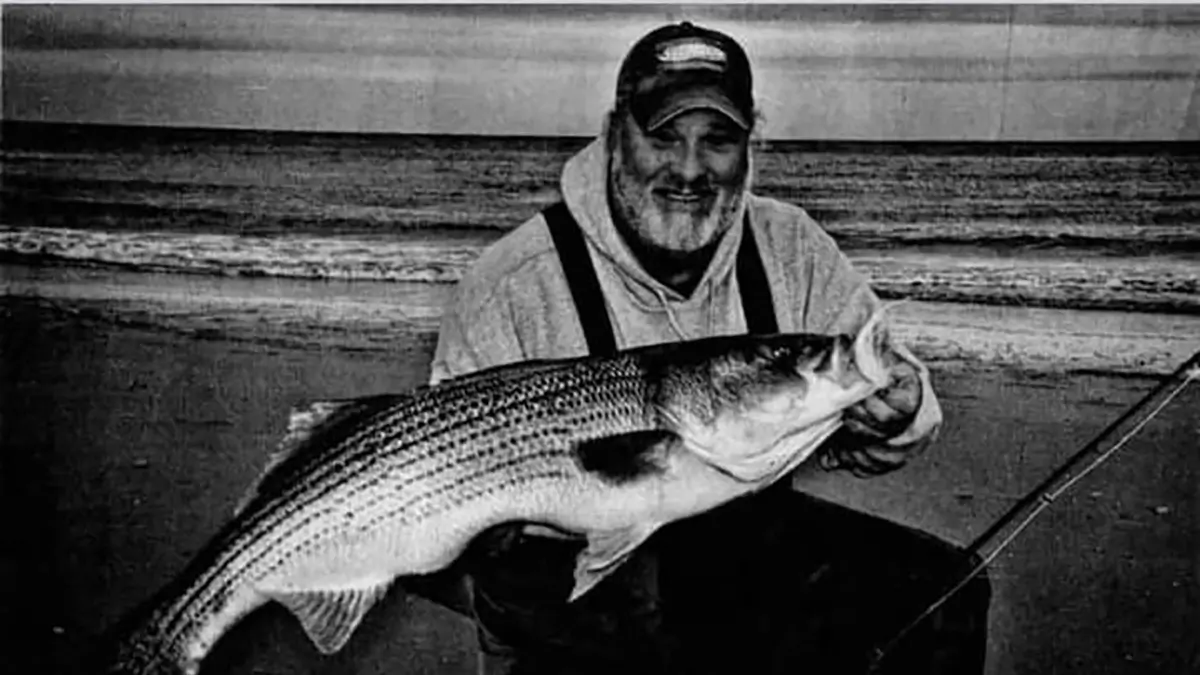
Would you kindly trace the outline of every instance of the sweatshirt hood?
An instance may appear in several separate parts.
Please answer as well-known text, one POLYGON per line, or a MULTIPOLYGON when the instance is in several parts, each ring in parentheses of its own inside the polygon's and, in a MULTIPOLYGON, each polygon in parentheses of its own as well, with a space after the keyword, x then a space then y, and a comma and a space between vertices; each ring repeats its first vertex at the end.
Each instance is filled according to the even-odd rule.
POLYGON ((607 197, 609 154, 602 134, 566 162, 561 177, 561 186, 564 201, 586 237, 598 251, 602 260, 598 262, 597 275, 617 277, 628 289, 636 301, 648 309, 670 310, 672 306, 683 309, 706 301, 715 286, 726 282, 733 270, 742 235, 744 213, 748 199, 743 199, 733 226, 723 236, 708 267, 690 296, 686 297, 651 276, 639 263, 614 225, 607 197))

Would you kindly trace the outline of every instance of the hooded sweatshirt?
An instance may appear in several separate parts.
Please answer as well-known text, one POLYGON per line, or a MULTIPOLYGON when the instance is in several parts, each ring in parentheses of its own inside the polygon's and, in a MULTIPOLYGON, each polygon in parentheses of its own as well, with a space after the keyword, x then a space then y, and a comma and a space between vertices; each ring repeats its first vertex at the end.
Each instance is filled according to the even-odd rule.
MULTIPOLYGON (((432 369, 432 383, 481 369, 527 360, 585 356, 589 351, 560 260, 544 218, 540 213, 487 248, 458 284, 451 307, 444 313, 432 369)), ((735 264, 744 229, 742 212, 721 240, 709 266, 691 295, 686 297, 655 279, 640 266, 613 223, 607 199, 608 156, 602 135, 566 162, 560 180, 562 198, 581 228, 602 292, 618 349, 715 336, 743 334, 747 331, 735 264)), ((880 303, 864 276, 855 271, 829 235, 799 207, 747 192, 743 201, 762 259, 780 331, 825 334, 855 334, 880 303)), ((926 368, 908 353, 901 354, 917 368, 922 382, 921 405, 909 428, 885 444, 896 450, 932 438, 943 417, 926 368)))

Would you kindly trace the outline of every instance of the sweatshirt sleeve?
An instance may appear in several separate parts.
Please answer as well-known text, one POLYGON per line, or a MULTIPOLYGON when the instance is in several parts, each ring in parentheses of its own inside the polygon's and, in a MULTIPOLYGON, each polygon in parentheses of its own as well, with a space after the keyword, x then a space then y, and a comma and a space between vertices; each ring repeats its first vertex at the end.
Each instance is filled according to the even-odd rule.
POLYGON ((512 318, 511 304, 502 298, 508 287, 504 284, 481 296, 474 292, 470 280, 464 280, 456 291, 455 299, 442 316, 437 345, 431 367, 430 384, 435 383, 475 371, 523 360, 525 356, 512 318))
MULTIPOLYGON (((870 287, 868 278, 856 270, 828 235, 814 223, 810 229, 812 234, 806 242, 807 278, 802 280, 804 284, 804 302, 797 303, 803 313, 798 323, 804 331, 825 334, 855 334, 882 303, 870 287)), ((919 445, 929 443, 935 438, 943 420, 942 409, 932 386, 929 371, 907 348, 898 343, 893 343, 899 356, 917 369, 921 384, 921 403, 909 427, 884 443, 890 449, 914 449, 919 445)))

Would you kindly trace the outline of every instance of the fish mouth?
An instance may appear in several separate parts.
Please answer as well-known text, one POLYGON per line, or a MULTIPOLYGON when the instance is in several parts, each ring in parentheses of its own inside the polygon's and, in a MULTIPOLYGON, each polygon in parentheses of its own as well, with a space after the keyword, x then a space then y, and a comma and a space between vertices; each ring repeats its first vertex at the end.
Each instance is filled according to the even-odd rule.
MULTIPOLYGON (((854 337, 846 335, 837 335, 828 349, 825 350, 811 367, 813 376, 833 383, 844 390, 857 390, 865 382, 874 384, 870 374, 864 368, 868 370, 872 367, 871 363, 863 363, 864 358, 870 355, 860 353, 862 345, 857 345, 854 337)), ((796 370, 804 371, 802 366, 796 370)))

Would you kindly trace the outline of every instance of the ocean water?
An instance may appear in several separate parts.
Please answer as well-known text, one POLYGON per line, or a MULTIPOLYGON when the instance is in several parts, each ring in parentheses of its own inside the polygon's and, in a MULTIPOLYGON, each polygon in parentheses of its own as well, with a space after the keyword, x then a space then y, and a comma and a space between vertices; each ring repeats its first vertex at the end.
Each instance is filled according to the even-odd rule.
MULTIPOLYGON (((563 162, 589 140, 582 138, 479 137, 327 134, 63 125, 8 121, 2 127, 3 184, 0 193, 0 260, 37 265, 112 267, 152 273, 445 284, 455 282, 485 246, 557 199, 557 180, 563 162)), ((847 143, 763 142, 757 149, 755 191, 803 206, 826 228, 884 297, 999 305, 1108 309, 1200 315, 1200 143, 1053 144, 941 143, 847 143)))

